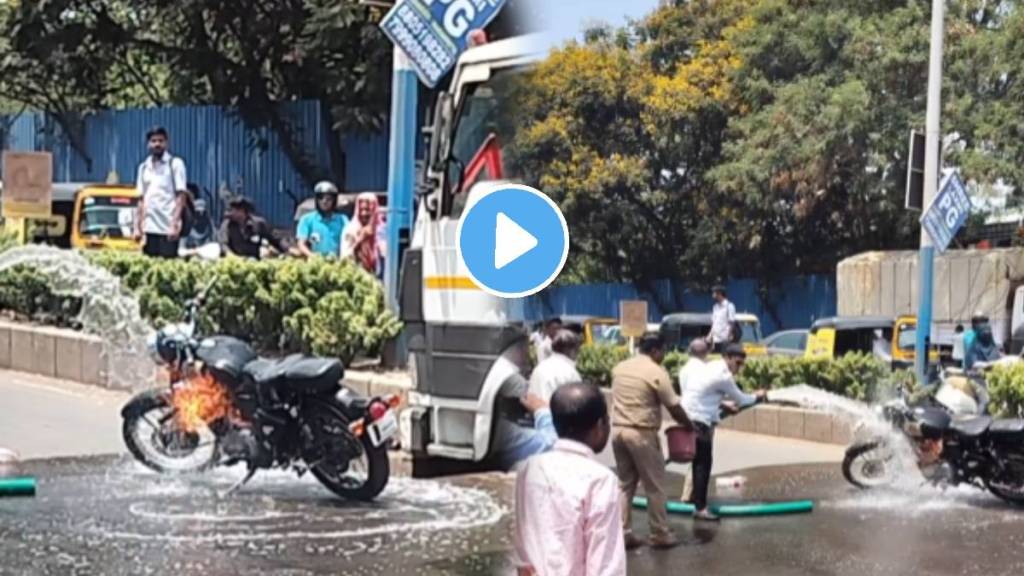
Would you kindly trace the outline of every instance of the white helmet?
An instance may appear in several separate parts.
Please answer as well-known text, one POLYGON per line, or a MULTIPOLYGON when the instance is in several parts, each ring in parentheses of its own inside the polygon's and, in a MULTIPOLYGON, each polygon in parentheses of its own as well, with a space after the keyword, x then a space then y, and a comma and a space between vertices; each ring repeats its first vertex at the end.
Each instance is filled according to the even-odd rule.
POLYGON ((318 197, 324 195, 332 195, 337 196, 339 192, 338 188, 331 181, 321 181, 314 186, 314 196, 318 197))

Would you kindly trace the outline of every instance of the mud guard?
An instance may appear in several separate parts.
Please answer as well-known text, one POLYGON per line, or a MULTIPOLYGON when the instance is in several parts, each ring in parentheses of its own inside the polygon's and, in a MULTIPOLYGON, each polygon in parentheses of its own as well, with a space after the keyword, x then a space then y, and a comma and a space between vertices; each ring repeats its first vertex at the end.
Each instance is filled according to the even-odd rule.
POLYGON ((121 409, 121 416, 125 419, 138 416, 155 407, 167 403, 166 390, 161 388, 144 391, 131 398, 127 404, 121 409))

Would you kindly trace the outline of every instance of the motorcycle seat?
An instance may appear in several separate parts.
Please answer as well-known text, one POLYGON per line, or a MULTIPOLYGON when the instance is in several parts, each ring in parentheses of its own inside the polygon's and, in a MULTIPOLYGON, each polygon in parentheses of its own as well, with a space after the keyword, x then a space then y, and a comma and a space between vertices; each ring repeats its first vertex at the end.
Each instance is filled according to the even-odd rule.
POLYGON ((337 390, 344 372, 341 361, 334 359, 311 357, 295 354, 279 360, 259 359, 247 364, 244 371, 253 378, 256 383, 262 386, 271 386, 279 392, 318 393, 337 390))
POLYGON ((994 421, 989 428, 989 433, 994 436, 1000 436, 1017 437, 1024 436, 1024 420, 1016 419, 1000 419, 994 421))
POLYGON ((954 421, 950 427, 950 429, 957 433, 960 437, 973 438, 978 437, 985 433, 993 422, 991 417, 983 416, 954 421))

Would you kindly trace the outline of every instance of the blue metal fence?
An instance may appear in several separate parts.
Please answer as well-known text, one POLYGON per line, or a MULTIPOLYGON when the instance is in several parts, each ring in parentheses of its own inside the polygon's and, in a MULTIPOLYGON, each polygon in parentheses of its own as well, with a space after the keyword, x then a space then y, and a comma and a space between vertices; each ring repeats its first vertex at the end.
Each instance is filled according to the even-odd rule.
MULTIPOLYGON (((276 135, 270 130, 249 130, 228 109, 214 106, 183 106, 161 108, 106 111, 87 117, 84 130, 86 157, 74 151, 66 138, 54 135, 53 124, 40 114, 25 114, 15 120, 3 148, 21 150, 48 150, 54 153, 54 178, 59 181, 104 182, 111 171, 117 172, 121 183, 134 183, 137 167, 146 154, 145 132, 154 125, 165 126, 171 134, 171 151, 186 161, 190 180, 216 194, 224 185, 236 192, 240 191, 253 199, 261 213, 278 226, 290 226, 295 206, 287 191, 301 198, 307 197, 310 191, 284 152, 276 135)), ((346 154, 346 190, 387 190, 388 141, 386 128, 381 134, 348 136, 343 143, 346 154)), ((283 105, 297 132, 296 136, 302 147, 323 166, 329 166, 328 146, 330 114, 319 102, 305 101, 283 105)))
MULTIPOLYGON (((523 310, 528 321, 538 321, 551 316, 577 314, 618 317, 619 301, 640 299, 648 301, 649 321, 658 323, 665 314, 677 312, 710 312, 712 304, 710 294, 684 289, 682 282, 666 280, 655 283, 654 294, 644 294, 631 284, 601 284, 558 286, 550 288, 528 299, 523 310)), ((748 279, 731 280, 727 285, 729 297, 739 311, 757 314, 762 324, 762 331, 766 335, 778 330, 810 327, 815 319, 836 315, 836 289, 834 276, 819 275, 789 278, 768 291, 765 303, 760 295, 757 281, 748 279)))

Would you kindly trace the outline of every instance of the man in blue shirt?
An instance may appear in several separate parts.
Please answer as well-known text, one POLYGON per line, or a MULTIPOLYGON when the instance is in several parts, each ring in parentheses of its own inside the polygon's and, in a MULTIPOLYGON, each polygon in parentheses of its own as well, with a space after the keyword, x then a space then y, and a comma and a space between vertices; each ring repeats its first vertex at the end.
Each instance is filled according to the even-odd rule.
POLYGON ((297 231, 298 247, 302 255, 308 258, 315 254, 326 257, 332 257, 336 258, 340 256, 342 234, 348 222, 348 218, 344 215, 335 212, 337 206, 339 191, 335 185, 324 180, 316 185, 314 192, 316 211, 306 214, 299 222, 297 231))
POLYGON ((978 362, 987 363, 994 362, 1002 356, 994 338, 989 320, 983 313, 978 313, 972 319, 972 328, 964 335, 964 355, 963 368, 970 371, 978 362))

